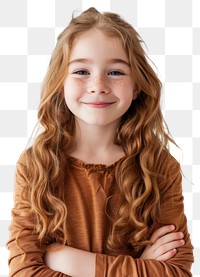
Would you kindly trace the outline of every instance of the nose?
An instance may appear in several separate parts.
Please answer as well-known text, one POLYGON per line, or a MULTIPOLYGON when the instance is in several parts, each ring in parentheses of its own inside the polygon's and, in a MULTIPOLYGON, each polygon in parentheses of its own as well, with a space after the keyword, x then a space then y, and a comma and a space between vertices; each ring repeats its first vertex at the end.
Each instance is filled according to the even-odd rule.
POLYGON ((106 77, 102 76, 94 76, 90 81, 89 85, 88 86, 88 92, 91 93, 101 94, 102 93, 109 93, 110 89, 109 88, 108 81, 107 83, 106 77))

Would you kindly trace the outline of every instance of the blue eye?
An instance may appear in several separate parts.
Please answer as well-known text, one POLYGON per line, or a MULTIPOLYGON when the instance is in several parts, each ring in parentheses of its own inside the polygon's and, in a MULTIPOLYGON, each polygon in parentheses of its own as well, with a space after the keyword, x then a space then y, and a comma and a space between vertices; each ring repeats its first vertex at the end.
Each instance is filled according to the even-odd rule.
POLYGON ((115 76, 123 75, 125 74, 119 71, 111 71, 111 73, 110 71, 108 75, 115 76))
POLYGON ((89 75, 89 72, 85 70, 79 70, 77 71, 76 71, 72 74, 83 75, 89 75))

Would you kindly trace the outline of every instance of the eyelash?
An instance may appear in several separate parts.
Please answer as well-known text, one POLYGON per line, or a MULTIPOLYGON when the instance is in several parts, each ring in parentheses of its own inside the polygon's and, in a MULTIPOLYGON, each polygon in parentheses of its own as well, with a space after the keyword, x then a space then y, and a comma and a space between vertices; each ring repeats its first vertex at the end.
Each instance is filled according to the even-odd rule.
MULTIPOLYGON (((115 76, 125 75, 123 72, 115 70, 111 71, 108 73, 108 75, 115 76), (114 73, 116 74, 111 74, 114 73)), ((90 75, 90 73, 88 71, 84 70, 80 70, 73 72, 73 74, 82 75, 90 75)))
POLYGON ((79 70, 72 73, 74 74, 81 75, 89 75, 89 72, 85 70, 79 70), (80 74, 80 73, 81 73, 82 74, 80 74), (87 74, 85 74, 85 73, 86 73, 87 74))
POLYGON ((114 70, 110 72, 109 73, 112 76, 126 75, 123 72, 120 71, 114 70), (114 75, 112 73, 115 73, 114 75), (118 73, 116 74, 116 73, 118 73), (111 74, 110 73, 111 73, 111 74))

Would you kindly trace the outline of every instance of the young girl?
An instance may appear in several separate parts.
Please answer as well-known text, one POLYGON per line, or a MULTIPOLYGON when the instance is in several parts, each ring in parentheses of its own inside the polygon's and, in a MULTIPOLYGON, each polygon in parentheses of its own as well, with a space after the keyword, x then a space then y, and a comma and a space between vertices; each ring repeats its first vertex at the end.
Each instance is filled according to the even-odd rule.
POLYGON ((160 106, 161 84, 148 62, 142 47, 142 41, 132 26, 113 13, 99 13, 95 8, 90 8, 79 16, 73 19, 59 37, 43 86, 38 118, 43 130, 32 146, 22 154, 17 164, 15 195, 15 205, 12 213, 13 217, 8 245, 10 252, 10 276, 44 276, 109 277, 191 276, 190 270, 193 259, 192 247, 187 228, 186 218, 184 214, 181 180, 180 165, 170 154, 167 147, 169 141, 173 142, 164 124, 160 106))

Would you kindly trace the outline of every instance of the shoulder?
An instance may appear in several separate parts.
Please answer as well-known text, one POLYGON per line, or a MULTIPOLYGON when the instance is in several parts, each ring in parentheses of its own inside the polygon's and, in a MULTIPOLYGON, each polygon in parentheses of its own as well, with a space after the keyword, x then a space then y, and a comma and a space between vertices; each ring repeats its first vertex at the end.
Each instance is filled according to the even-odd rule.
POLYGON ((174 172, 181 171, 181 167, 179 162, 175 159, 171 153, 168 153, 168 154, 165 161, 165 165, 168 170, 168 172, 169 174, 174 172))
POLYGON ((29 175, 30 177, 31 172, 32 160, 32 147, 30 147, 23 151, 19 157, 16 163, 15 175, 15 179, 27 179, 29 175))
POLYGON ((181 190, 182 184, 182 175, 181 166, 179 162, 168 152, 169 153, 162 153, 163 156, 162 161, 162 165, 160 169, 160 176, 159 185, 161 193, 162 194, 166 193, 169 189, 171 190, 172 188, 175 192, 177 190, 181 190))
POLYGON ((167 174, 174 172, 180 171, 180 167, 181 168, 180 164, 169 151, 170 150, 163 150, 160 155, 158 162, 161 166, 163 173, 169 173, 167 174))

